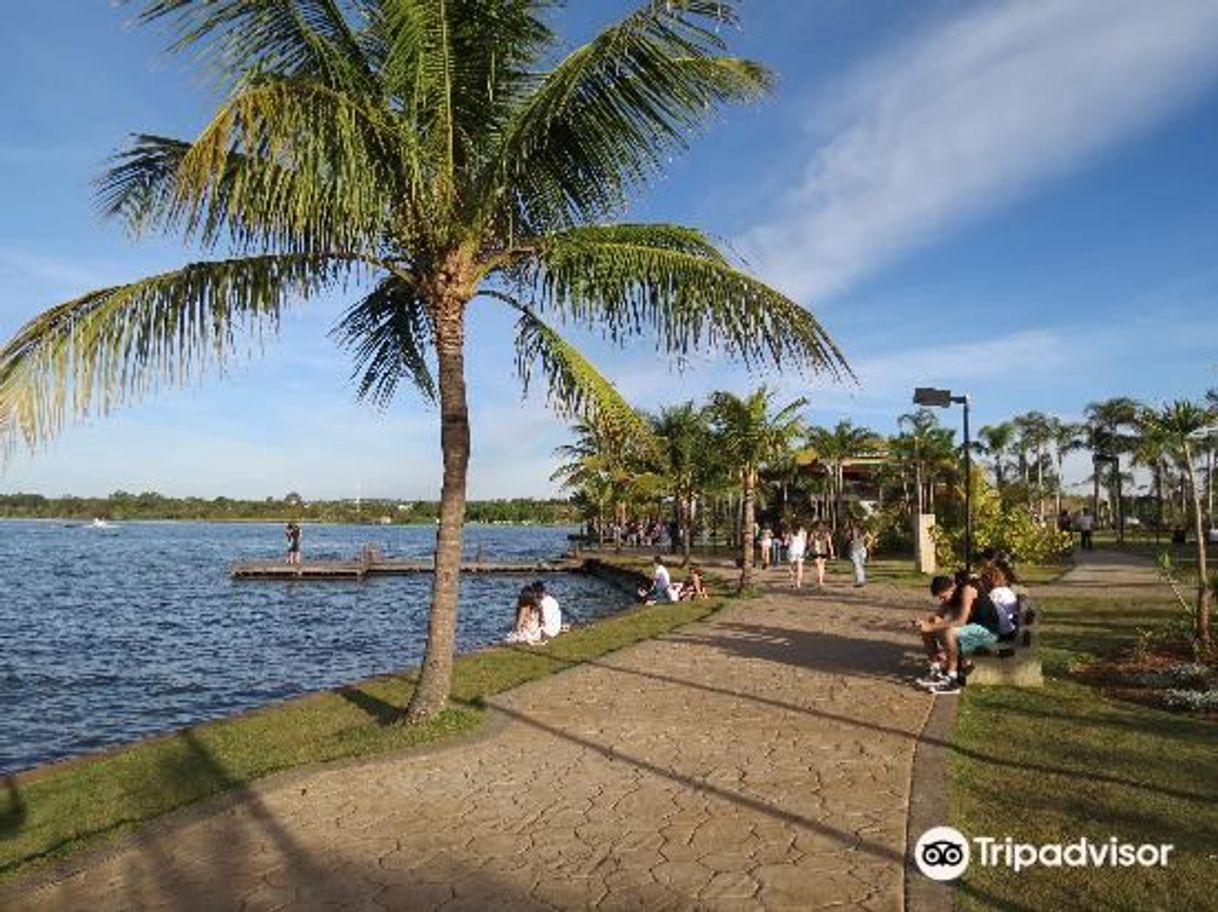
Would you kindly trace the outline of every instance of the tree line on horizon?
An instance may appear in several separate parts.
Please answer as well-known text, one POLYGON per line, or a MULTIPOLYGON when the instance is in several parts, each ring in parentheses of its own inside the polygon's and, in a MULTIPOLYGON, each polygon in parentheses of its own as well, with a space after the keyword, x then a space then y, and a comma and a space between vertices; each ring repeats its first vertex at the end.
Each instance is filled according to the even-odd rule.
MULTIPOLYGON (((151 520, 238 521, 280 522, 289 520, 332 523, 376 523, 386 520, 393 524, 434 524, 440 514, 440 501, 379 499, 348 500, 305 500, 293 492, 282 498, 248 499, 235 498, 169 497, 156 492, 131 493, 116 491, 105 497, 46 496, 26 493, 0 494, 0 518, 90 520, 95 518, 120 521, 151 520)), ((543 498, 506 498, 468 501, 467 520, 472 523, 567 525, 578 522, 578 511, 569 499, 543 498)))

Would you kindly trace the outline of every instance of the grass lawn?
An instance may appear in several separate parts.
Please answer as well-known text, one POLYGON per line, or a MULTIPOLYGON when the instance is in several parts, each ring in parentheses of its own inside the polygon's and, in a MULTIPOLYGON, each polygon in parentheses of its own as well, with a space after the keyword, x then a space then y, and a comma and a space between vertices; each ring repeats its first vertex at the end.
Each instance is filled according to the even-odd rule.
MULTIPOLYGON (((873 559, 867 562, 867 575, 869 580, 888 582, 904 588, 926 589, 929 585, 931 576, 918 572, 914 567, 912 555, 900 557, 886 557, 873 559)), ((1022 583, 1033 585, 1048 583, 1057 579, 1070 568, 1070 564, 1018 564, 1017 569, 1022 583)), ((836 563, 845 568, 842 572, 851 572, 849 562, 840 562, 836 563)), ((947 574, 947 569, 939 571, 947 574)))
POLYGON ((396 752, 473 732, 485 721, 484 698, 654 636, 711 614, 723 603, 714 600, 635 608, 574 630, 540 648, 494 647, 456 659, 452 709, 418 726, 395 725, 411 696, 412 678, 406 674, 388 675, 142 742, 93 758, 52 766, 32 774, 6 778, 0 797, 0 883, 132 830, 148 820, 276 772, 322 762, 396 752))
POLYGON ((948 778, 952 824, 970 836, 984 835, 1035 844, 1077 841, 1081 836, 1102 844, 1112 835, 1125 842, 1175 844, 1166 868, 1029 868, 1017 874, 1007 868, 983 868, 974 863, 957 889, 958 905, 965 910, 1193 910, 1218 909, 1218 724, 1105 698, 1099 691, 1070 679, 1071 665, 1130 644, 1139 629, 1175 618, 1179 610, 1169 602, 1054 597, 1043 608, 1042 646, 1046 683, 1042 689, 971 688, 966 691, 952 739, 948 778))

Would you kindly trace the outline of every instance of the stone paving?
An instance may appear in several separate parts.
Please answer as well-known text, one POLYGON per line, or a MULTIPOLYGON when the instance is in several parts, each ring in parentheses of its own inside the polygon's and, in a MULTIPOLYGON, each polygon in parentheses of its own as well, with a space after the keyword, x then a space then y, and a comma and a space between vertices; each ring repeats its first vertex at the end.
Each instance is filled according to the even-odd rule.
POLYGON ((824 592, 788 590, 773 570, 765 596, 735 604, 712 619, 513 691, 495 701, 503 722, 491 736, 444 750, 280 776, 209 812, 182 814, 81 863, 79 870, 15 896, 22 910, 491 910, 730 910, 901 909, 907 802, 913 746, 934 698, 907 683, 915 653, 908 622, 921 595, 878 584, 857 591, 836 580, 824 592))

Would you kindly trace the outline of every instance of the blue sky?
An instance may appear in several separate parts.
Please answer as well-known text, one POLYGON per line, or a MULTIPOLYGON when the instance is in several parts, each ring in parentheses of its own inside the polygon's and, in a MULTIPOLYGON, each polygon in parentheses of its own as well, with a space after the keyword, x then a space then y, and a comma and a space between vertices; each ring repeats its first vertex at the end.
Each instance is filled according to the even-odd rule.
MULTIPOLYGON (((763 381, 810 399, 809 420, 828 424, 844 417, 889 432, 916 385, 941 385, 972 394, 977 425, 1032 408, 1075 418, 1091 400, 1129 394, 1152 402, 1202 393, 1218 379, 1218 55, 1218 6, 1210 0, 1059 0, 1055 2, 749 1, 733 49, 771 64, 781 77, 777 94, 757 106, 729 110, 626 216, 702 226, 746 259, 753 271, 811 307, 843 348, 861 383, 840 388, 791 376, 753 375, 709 355, 678 374, 645 344, 615 351, 591 336, 575 338, 636 405, 651 409, 723 387, 743 391, 763 381)), ((437 414, 406 393, 383 413, 355 402, 348 360, 325 335, 344 304, 334 299, 297 308, 263 352, 192 388, 163 391, 134 406, 71 428, 38 453, 18 452, 0 475, 0 491, 102 494, 118 489, 188 495, 346 497, 436 497, 439 485, 437 414)), ((0 195, 0 334, 6 338, 42 309, 96 287, 175 267, 196 255, 167 239, 132 240, 94 214, 89 181, 129 132, 193 136, 215 104, 205 79, 184 59, 164 55, 165 33, 127 26, 135 5, 113 7, 91 0, 8 0, 0 48, 0 195)), ((565 428, 535 393, 523 400, 513 375, 509 317, 483 301, 471 311, 469 366, 474 442, 470 487, 472 497, 552 494, 553 448, 566 440, 565 428)), ((563 33, 577 38, 629 5, 605 0, 571 0, 558 17, 563 33)), ((1089 469, 1078 463, 1067 480, 1081 481, 1089 469)))

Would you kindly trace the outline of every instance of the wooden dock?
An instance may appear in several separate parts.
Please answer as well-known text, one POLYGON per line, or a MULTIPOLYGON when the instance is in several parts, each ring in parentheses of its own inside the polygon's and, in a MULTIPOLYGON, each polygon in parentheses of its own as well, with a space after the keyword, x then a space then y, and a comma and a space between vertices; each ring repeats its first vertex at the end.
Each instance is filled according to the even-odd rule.
MULTIPOLYGON (((402 575, 432 573, 435 567, 431 560, 381 559, 374 561, 350 560, 329 560, 305 561, 298 565, 270 561, 242 562, 233 566, 231 574, 234 579, 303 580, 350 579, 359 580, 378 575, 402 575)), ((576 571, 582 567, 582 560, 564 558, 548 561, 512 562, 468 561, 461 564, 461 573, 511 574, 528 575, 532 574, 576 571)))

